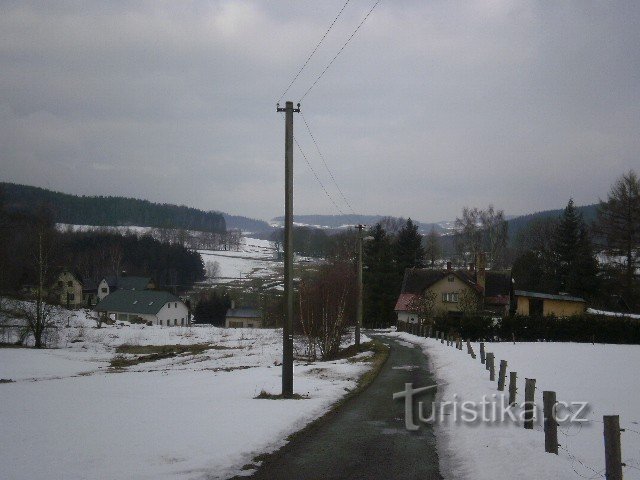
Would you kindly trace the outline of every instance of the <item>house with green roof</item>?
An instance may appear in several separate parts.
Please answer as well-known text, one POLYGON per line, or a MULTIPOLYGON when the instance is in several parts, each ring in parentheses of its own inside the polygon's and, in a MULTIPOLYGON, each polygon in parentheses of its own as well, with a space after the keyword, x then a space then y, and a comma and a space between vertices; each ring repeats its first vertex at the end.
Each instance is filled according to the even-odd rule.
POLYGON ((124 274, 119 276, 109 276, 102 279, 97 286, 97 291, 98 301, 102 301, 106 296, 118 290, 140 290, 153 289, 155 285, 150 277, 133 276, 125 275, 124 274))
POLYGON ((166 291, 150 290, 128 290, 122 289, 114 292, 105 297, 94 309, 98 313, 117 321, 137 321, 142 320, 151 325, 168 326, 187 326, 190 322, 190 317, 187 305, 176 296, 166 291))

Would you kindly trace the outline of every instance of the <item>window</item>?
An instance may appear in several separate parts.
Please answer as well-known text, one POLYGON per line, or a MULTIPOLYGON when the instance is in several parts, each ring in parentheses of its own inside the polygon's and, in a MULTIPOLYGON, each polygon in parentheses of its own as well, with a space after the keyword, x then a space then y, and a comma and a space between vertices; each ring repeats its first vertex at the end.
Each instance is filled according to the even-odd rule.
POLYGON ((63 287, 63 281, 58 281, 58 287, 63 287))
POLYGON ((104 287, 102 287, 101 290, 102 293, 108 293, 108 288, 104 287))
POLYGON ((448 278, 448 282, 453 282, 455 281, 455 277, 453 275, 449 275, 448 278))
POLYGON ((442 296, 442 301, 445 303, 458 303, 459 299, 459 295, 458 292, 450 292, 448 293, 443 293, 442 296))
POLYGON ((174 308, 177 308, 177 302, 174 303, 174 308))
POLYGON ((67 284, 68 287, 72 287, 73 286, 73 282, 72 281, 68 281, 67 284))
POLYGON ((68 296, 68 300, 70 301, 74 301, 75 299, 75 295, 73 293, 69 293, 68 296))
POLYGON ((171 308, 171 306, 169 302, 167 305, 168 308, 171 308))
POLYGON ((181 318, 181 326, 184 326, 184 318, 181 318))
POLYGON ((174 319, 174 326, 177 326, 177 319, 174 319))

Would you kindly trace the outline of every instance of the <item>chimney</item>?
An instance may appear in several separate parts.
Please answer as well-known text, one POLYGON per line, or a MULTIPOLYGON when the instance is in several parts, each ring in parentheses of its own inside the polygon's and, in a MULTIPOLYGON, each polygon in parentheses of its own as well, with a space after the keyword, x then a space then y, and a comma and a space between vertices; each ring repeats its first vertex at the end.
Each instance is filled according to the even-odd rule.
POLYGON ((447 263, 447 270, 449 273, 452 269, 452 263, 453 262, 449 261, 447 263))
POLYGON ((485 253, 479 253, 477 260, 477 283, 484 291, 486 282, 486 275, 485 271, 486 265, 486 257, 485 253))

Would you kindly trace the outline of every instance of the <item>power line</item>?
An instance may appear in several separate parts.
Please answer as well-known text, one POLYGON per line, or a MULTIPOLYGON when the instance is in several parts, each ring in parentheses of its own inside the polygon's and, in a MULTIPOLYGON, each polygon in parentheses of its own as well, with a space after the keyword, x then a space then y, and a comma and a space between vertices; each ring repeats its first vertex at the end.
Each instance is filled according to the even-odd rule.
POLYGON ((343 200, 350 210, 354 217, 361 217, 356 213, 337 182, 322 153, 320 149, 317 141, 315 137, 311 131, 310 127, 303 113, 301 111, 301 116, 309 134, 312 139, 318 153, 324 165, 324 166, 343 200))
POLYGON ((350 0, 347 0, 342 7, 320 40, 306 60, 300 69, 294 77, 279 99, 278 103, 283 99, 286 94, 298 78, 325 39, 332 28, 346 7, 350 0))
POLYGON ((346 215, 340 208, 333 198, 329 193, 315 171, 301 147, 296 137, 294 135, 294 140, 307 165, 313 174, 316 180, 319 184, 326 195, 337 210, 341 215, 346 215))
POLYGON ((369 11, 360 23, 352 33, 336 54, 304 94, 299 101, 300 103, 306 96, 315 86, 318 82, 324 75, 336 59, 345 48, 352 39, 374 10, 381 0, 376 0, 376 1, 369 11))

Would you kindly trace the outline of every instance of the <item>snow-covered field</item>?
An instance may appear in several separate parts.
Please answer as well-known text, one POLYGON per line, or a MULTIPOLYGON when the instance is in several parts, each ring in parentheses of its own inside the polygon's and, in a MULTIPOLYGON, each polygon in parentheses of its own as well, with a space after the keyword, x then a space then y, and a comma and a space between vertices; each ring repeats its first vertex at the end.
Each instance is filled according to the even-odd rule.
POLYGON ((0 347, 0 378, 13 382, 0 384, 0 479, 161 478, 225 478, 237 473, 259 453, 272 451, 283 444, 287 436, 321 415, 338 399, 355 386, 358 378, 371 366, 363 353, 362 362, 338 361, 295 365, 295 392, 309 397, 301 400, 254 399, 262 391, 279 394, 281 386, 281 330, 222 329, 213 327, 148 327, 139 325, 109 326, 98 329, 81 311, 59 335, 59 349, 38 350, 0 347), (109 367, 113 358, 134 359, 135 354, 117 354, 114 349, 123 344, 136 346, 207 344, 212 347, 198 353, 186 352, 170 358, 140 363, 120 370, 109 367))
POLYGON ((242 242, 238 251, 198 250, 204 263, 211 262, 218 262, 220 269, 217 281, 223 283, 235 280, 245 280, 251 278, 263 278, 272 276, 276 274, 278 267, 281 267, 282 263, 275 261, 275 250, 272 242, 253 238, 243 237, 242 242))
MULTIPOLYGON (((640 479, 640 376, 636 373, 640 362, 640 346, 566 343, 486 343, 486 351, 495 353, 496 369, 500 360, 508 360, 508 371, 518 372, 518 402, 523 401, 525 378, 536 378, 536 403, 542 406, 542 391, 547 390, 556 391, 558 401, 589 403, 588 423, 562 424, 559 429, 560 452, 558 456, 544 452, 544 438, 541 419, 531 431, 512 423, 493 424, 477 422, 472 425, 461 422, 438 423, 436 429, 443 474, 452 479, 557 479, 604 478, 603 415, 620 415, 621 427, 627 430, 622 433, 622 453, 625 479, 640 479)), ((481 401, 483 395, 497 394, 497 383, 489 381, 489 374, 478 359, 474 360, 466 353, 466 347, 461 351, 433 339, 424 339, 405 333, 392 333, 391 335, 419 345, 429 357, 432 370, 438 382, 447 384, 438 388, 438 401, 481 401)), ((472 343, 475 352, 479 353, 479 344, 472 343)))

